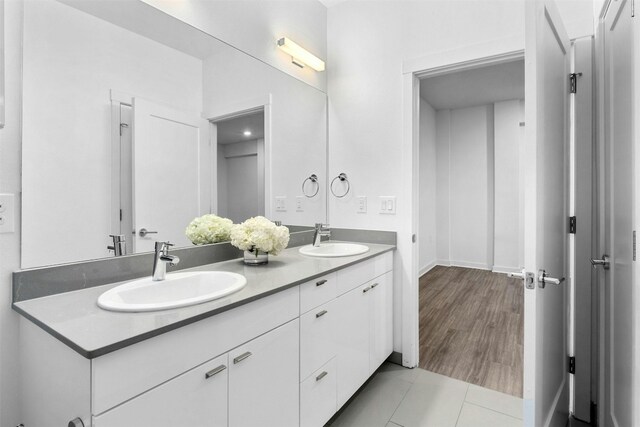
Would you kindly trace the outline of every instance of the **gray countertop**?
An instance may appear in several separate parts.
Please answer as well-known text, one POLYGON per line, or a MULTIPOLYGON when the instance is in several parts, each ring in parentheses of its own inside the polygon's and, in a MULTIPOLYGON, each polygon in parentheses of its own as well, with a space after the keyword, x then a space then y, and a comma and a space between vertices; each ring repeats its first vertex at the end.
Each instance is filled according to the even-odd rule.
POLYGON ((242 259, 238 259, 205 265, 182 271, 203 271, 222 270, 243 274, 248 282, 242 290, 220 299, 187 307, 152 312, 136 313, 110 312, 97 307, 97 299, 103 292, 125 282, 120 282, 13 303, 14 309, 86 358, 95 358, 147 339, 284 290, 326 274, 395 249, 394 245, 367 243, 370 249, 366 254, 336 258, 317 258, 300 255, 298 247, 286 249, 278 256, 270 256, 268 265, 252 267, 244 265, 242 259))

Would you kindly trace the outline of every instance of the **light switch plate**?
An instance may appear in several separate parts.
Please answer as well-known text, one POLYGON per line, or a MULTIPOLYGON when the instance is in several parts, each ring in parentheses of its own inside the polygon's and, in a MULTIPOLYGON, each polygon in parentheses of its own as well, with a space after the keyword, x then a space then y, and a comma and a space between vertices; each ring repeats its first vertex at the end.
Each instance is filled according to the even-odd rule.
POLYGON ((287 211, 286 206, 286 196, 276 196, 275 199, 275 205, 276 211, 283 212, 287 211))
POLYGON ((379 214, 396 214, 396 196, 379 196, 379 214))
POLYGON ((15 230, 14 224, 15 222, 15 194, 0 194, 0 233, 13 233, 15 230))
POLYGON ((367 211, 367 197, 365 196, 358 196, 356 197, 357 205, 357 213, 366 213, 367 211))
POLYGON ((303 212, 304 210, 304 197, 302 196, 296 196, 296 211, 299 212, 303 212))

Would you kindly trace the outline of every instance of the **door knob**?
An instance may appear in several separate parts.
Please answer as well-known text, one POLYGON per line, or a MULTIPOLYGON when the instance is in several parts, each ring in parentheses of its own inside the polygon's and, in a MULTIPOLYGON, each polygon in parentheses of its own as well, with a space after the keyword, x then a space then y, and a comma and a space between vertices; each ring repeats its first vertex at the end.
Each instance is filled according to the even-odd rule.
POLYGON ((559 279, 557 278, 548 277, 545 270, 539 270, 538 277, 539 287, 543 289, 545 288, 546 284, 550 283, 551 284, 559 285, 561 283, 565 281, 565 278, 563 277, 559 279))
POLYGON ((144 238, 145 237, 149 234, 158 234, 158 231, 150 231, 145 228, 141 228, 139 231, 139 236, 144 238))
POLYGON ((609 270, 610 268, 610 260, 608 255, 607 254, 603 254, 602 259, 591 259, 590 261, 592 265, 594 268, 598 266, 603 266, 604 270, 609 270))

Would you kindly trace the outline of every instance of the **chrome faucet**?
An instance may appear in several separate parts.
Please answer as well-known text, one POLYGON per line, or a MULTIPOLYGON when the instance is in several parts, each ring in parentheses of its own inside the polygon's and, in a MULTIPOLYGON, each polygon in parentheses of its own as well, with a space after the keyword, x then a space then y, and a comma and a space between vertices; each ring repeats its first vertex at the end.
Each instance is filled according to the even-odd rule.
POLYGON ((114 256, 117 257, 122 256, 126 254, 126 241, 124 235, 108 235, 112 238, 113 244, 107 247, 107 249, 114 252, 114 256))
POLYGON ((165 280, 166 274, 166 265, 168 264, 173 266, 178 264, 180 260, 179 257, 168 254, 169 249, 173 244, 166 242, 155 242, 155 253, 152 277, 152 281, 161 281, 165 280))
POLYGON ((313 238, 313 246, 315 247, 320 247, 321 237, 324 236, 328 237, 332 234, 331 233, 328 227, 328 224, 316 223, 315 226, 315 230, 313 238))

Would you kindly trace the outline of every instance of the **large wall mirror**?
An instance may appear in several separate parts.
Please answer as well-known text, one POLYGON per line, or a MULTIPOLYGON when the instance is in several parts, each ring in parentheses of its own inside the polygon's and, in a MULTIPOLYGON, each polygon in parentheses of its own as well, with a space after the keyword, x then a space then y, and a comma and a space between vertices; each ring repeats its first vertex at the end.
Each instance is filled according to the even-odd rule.
POLYGON ((309 226, 316 222, 326 222, 326 94, 139 0, 108 1, 36 0, 24 2, 23 161, 22 267, 26 268, 114 256, 108 249, 112 234, 126 235, 128 254, 151 251, 156 240, 168 240, 179 246, 192 245, 183 232, 192 218, 211 212, 239 222, 251 216, 262 215, 285 224, 309 226), (312 197, 304 196, 303 181, 314 173, 320 190, 312 197))

